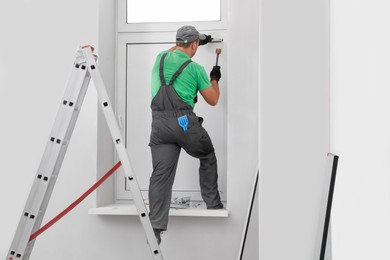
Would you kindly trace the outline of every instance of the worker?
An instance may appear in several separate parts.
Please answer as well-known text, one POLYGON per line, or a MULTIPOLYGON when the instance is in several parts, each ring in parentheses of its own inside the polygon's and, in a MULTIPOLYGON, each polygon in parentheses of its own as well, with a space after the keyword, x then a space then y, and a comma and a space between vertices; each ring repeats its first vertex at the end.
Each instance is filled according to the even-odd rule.
POLYGON ((151 106, 152 114, 152 126, 149 146, 151 147, 153 170, 150 180, 149 188, 150 218, 157 241, 161 243, 161 232, 167 230, 169 211, 174 180, 180 152, 182 147, 190 155, 200 160, 199 177, 201 195, 208 209, 219 209, 223 208, 218 190, 217 160, 212 142, 207 132, 202 126, 203 118, 197 116, 193 110, 199 92, 208 104, 215 106, 219 99, 219 81, 221 77, 220 66, 214 66, 210 73, 210 80, 203 66, 190 60, 196 53, 200 45, 204 45, 212 41, 211 35, 200 34, 194 26, 183 26, 176 31, 176 46, 158 54, 152 72, 152 82, 151 86, 152 98, 151 106))

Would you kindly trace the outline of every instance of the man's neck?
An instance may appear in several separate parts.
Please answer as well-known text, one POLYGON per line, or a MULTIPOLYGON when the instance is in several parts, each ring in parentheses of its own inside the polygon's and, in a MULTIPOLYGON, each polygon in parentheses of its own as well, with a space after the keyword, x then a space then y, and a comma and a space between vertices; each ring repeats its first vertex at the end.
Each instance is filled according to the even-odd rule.
POLYGON ((176 49, 177 50, 179 50, 185 53, 191 58, 193 57, 193 55, 190 48, 185 48, 177 46, 176 49))

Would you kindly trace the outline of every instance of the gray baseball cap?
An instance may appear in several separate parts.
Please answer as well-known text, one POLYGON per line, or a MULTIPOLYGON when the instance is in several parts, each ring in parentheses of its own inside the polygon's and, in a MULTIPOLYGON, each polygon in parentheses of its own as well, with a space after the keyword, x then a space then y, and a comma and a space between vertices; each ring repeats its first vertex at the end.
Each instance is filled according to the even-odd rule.
POLYGON ((200 34, 195 27, 187 25, 178 29, 176 36, 176 42, 179 43, 189 43, 194 41, 198 39, 203 40, 207 37, 203 34, 200 34))

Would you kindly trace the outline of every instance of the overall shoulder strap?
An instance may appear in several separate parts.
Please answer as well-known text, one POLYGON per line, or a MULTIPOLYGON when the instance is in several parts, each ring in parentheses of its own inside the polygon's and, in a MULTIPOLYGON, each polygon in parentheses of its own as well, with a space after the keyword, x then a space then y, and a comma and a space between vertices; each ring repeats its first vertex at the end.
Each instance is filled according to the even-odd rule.
POLYGON ((167 55, 167 53, 166 53, 161 57, 160 62, 159 73, 161 84, 162 86, 166 86, 166 84, 163 71, 164 67, 164 62, 167 55))
POLYGON ((175 73, 172 77, 169 83, 170 86, 174 84, 173 83, 176 79, 187 66, 187 65, 191 63, 193 61, 190 59, 188 60, 182 65, 181 66, 175 73))

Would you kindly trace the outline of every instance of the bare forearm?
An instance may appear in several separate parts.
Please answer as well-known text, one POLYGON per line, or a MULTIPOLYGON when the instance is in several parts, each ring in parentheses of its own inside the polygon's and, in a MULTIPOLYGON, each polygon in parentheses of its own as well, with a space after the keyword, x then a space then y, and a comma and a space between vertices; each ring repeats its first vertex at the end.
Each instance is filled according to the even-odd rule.
POLYGON ((204 90, 201 90, 200 92, 203 97, 208 104, 214 106, 218 103, 220 93, 219 89, 219 85, 217 81, 215 80, 211 80, 211 86, 208 88, 204 90))
POLYGON ((214 90, 215 94, 216 103, 218 102, 220 94, 219 85, 218 81, 214 80, 211 80, 211 86, 214 90))

